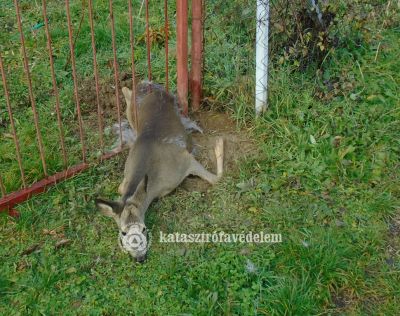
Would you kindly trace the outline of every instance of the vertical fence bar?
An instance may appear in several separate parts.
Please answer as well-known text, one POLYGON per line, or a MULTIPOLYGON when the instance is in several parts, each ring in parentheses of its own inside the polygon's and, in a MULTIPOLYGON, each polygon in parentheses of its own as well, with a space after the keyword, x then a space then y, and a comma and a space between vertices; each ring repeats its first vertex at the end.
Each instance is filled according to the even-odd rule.
POLYGON ((52 82, 55 97, 56 101, 56 110, 58 125, 60 141, 61 148, 63 159, 64 167, 67 167, 68 163, 67 154, 66 155, 64 136, 64 132, 62 124, 62 120, 61 116, 59 94, 56 79, 54 68, 53 54, 52 49, 51 41, 51 37, 49 29, 49 25, 47 15, 46 0, 42 0, 43 16, 45 24, 45 28, 47 40, 47 46, 49 54, 49 59, 51 72, 52 82))
POLYGON ((148 80, 151 81, 152 79, 151 59, 151 47, 150 38, 149 19, 149 0, 145 0, 146 18, 146 38, 147 54, 148 74, 148 80))
POLYGON ((94 31, 93 14, 93 9, 92 0, 89 0, 88 3, 89 20, 90 24, 91 34, 91 41, 93 56, 93 66, 95 82, 96 96, 96 101, 98 116, 98 124, 100 144, 102 153, 104 153, 104 147, 103 128, 103 124, 102 109, 100 105, 99 88, 99 82, 97 64, 97 55, 96 48, 94 31))
POLYGON ((11 129, 16 152, 16 156, 21 175, 21 179, 24 189, 26 185, 24 170, 22 166, 22 162, 18 137, 16 131, 11 105, 9 94, 4 66, 1 54, 0 55, 0 67, 5 97, 8 114, 9 116, 11 129))
POLYGON ((164 14, 165 24, 164 28, 165 34, 165 71, 166 73, 165 86, 167 93, 169 90, 169 59, 168 61, 169 55, 169 49, 168 45, 169 29, 168 10, 168 0, 164 0, 164 14))
POLYGON ((132 87, 131 104, 133 105, 135 124, 136 131, 138 131, 138 117, 136 99, 136 84, 135 71, 134 50, 134 41, 133 22, 132 1, 133 0, 129 0, 129 15, 130 37, 131 58, 132 74, 132 87))
POLYGON ((202 57, 201 72, 202 76, 204 75, 205 63, 205 59, 204 54, 206 45, 206 41, 204 29, 206 28, 206 17, 207 13, 206 8, 206 0, 201 0, 202 2, 202 26, 203 30, 202 35, 202 57))
POLYGON ((266 111, 268 104, 268 63, 269 17, 269 0, 257 0, 256 33, 256 58, 255 103, 255 110, 257 116, 266 111))
POLYGON ((112 42, 113 56, 114 77, 115 81, 115 89, 116 101, 118 120, 119 125, 120 143, 120 150, 122 147, 122 134, 121 115, 120 110, 119 89, 119 76, 117 58, 116 52, 115 33, 114 18, 113 11, 113 7, 112 0, 109 0, 109 8, 111 23, 112 42))
POLYGON ((69 43, 70 49, 70 53, 71 59, 70 57, 73 78, 74 88, 74 95, 78 118, 79 130, 81 144, 82 150, 82 158, 83 162, 86 162, 86 151, 84 139, 84 134, 82 118, 79 98, 78 91, 77 76, 76 72, 75 57, 74 48, 73 35, 71 21, 69 4, 69 0, 65 0, 66 7, 66 11, 68 27, 69 43))
POLYGON ((193 110, 199 110, 202 91, 202 36, 202 0, 192 0, 192 39, 191 56, 192 60, 191 67, 191 90, 192 102, 193 110))
POLYGON ((47 168, 44 153, 42 138, 40 130, 38 113, 37 112, 35 100, 33 93, 32 85, 28 61, 26 53, 25 42, 22 26, 20 11, 18 0, 14 0, 16 12, 18 27, 20 35, 21 45, 22 50, 24 67, 27 80, 29 93, 34 120, 40 156, 41 158, 44 175, 47 176, 47 168))
POLYGON ((188 102, 187 98, 188 94, 188 26, 188 0, 177 0, 177 56, 177 88, 178 100, 184 115, 188 115, 188 102))

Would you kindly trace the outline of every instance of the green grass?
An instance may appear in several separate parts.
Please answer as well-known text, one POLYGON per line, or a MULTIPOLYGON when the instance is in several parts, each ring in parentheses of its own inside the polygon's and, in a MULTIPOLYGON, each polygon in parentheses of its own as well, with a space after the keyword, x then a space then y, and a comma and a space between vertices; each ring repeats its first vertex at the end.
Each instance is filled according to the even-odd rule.
MULTIPOLYGON (((98 195, 115 198, 123 167, 124 155, 108 161, 50 189, 48 193, 36 197, 17 207, 22 216, 17 220, 4 216, 0 217, 0 261, 0 314, 9 315, 189 315, 397 315, 400 308, 399 154, 400 110, 400 29, 398 23, 385 25, 387 15, 377 16, 354 37, 346 37, 344 44, 332 51, 318 72, 312 64, 302 73, 289 61, 282 64, 273 63, 270 74, 269 111, 257 120, 252 117, 253 87, 253 48, 251 20, 244 12, 241 19, 234 19, 231 13, 242 12, 237 2, 207 5, 205 88, 212 109, 230 111, 244 130, 260 149, 258 155, 242 160, 238 171, 229 171, 221 182, 204 193, 181 189, 151 205, 146 222, 152 233, 152 243, 148 259, 144 265, 136 265, 118 248, 115 223, 97 213, 92 199, 98 195), (283 243, 271 245, 241 244, 165 244, 158 242, 159 232, 250 232, 264 231, 282 233, 283 243), (327 94, 325 80, 340 83, 339 92, 333 98, 321 100, 315 96, 319 88, 327 94), (56 250, 55 243, 62 238, 69 238, 72 243, 56 250), (23 250, 40 243, 40 251, 23 256, 23 250), (43 230, 56 230, 59 236, 47 235, 43 230), (254 272, 246 268, 250 261, 256 268, 254 272), (237 186, 249 182, 245 191, 237 186), (361 44, 353 38, 362 38, 361 44)), ((99 28, 100 68, 104 78, 111 75, 106 65, 110 52, 109 35, 105 21, 99 28)), ((64 83, 63 106, 67 118, 73 116, 71 74, 67 70, 60 79, 64 83)), ((83 39, 77 45, 81 63, 80 76, 90 73, 90 43, 83 39)), ((22 117, 27 110, 17 100, 20 132, 30 144, 34 130, 22 117)), ((129 68, 128 34, 118 38, 122 69, 129 68)), ((11 161, 14 154, 2 137, 1 156, 11 161)), ((13 85, 13 94, 20 100, 26 99, 25 85, 13 85)), ((66 48, 65 29, 58 29, 60 51, 66 48)), ((162 82, 162 60, 155 60, 156 78, 162 82)), ((36 20, 40 10, 32 5, 27 12, 36 20)), ((80 2, 73 2, 73 11, 78 22, 80 2)), ((115 9, 122 14, 124 1, 115 1, 115 9)), ((32 155, 30 169, 37 167, 38 159, 32 155)), ((54 146, 54 170, 60 167, 54 146)), ((45 116, 50 110, 40 100, 45 116)), ((105 1, 97 10, 107 12, 105 1)), ((127 31, 121 14, 120 28, 127 31)), ((59 10, 58 3, 53 3, 55 15, 59 10)), ((17 165, 10 163, 10 167, 17 174, 17 165)), ((63 67, 64 61, 60 58, 57 68, 63 67)), ((11 173, 9 182, 15 181, 16 176, 11 173)), ((360 5, 367 13, 372 8, 360 5)), ((144 61, 139 71, 145 74, 144 61)), ((71 143, 79 146, 72 134, 71 143)), ((47 138, 45 146, 53 146, 47 138)), ((18 78, 15 72, 12 82, 18 78)))

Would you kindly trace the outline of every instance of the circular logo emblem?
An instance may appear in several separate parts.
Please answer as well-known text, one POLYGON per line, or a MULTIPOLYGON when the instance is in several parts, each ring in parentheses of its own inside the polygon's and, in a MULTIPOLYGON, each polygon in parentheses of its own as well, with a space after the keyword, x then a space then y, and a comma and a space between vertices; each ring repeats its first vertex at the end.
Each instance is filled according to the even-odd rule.
POLYGON ((137 224, 132 224, 129 228, 128 232, 127 233, 123 238, 123 243, 127 250, 130 250, 136 252, 143 252, 147 251, 150 245, 151 238, 151 234, 149 233, 147 234, 142 232, 144 227, 143 225, 137 224))

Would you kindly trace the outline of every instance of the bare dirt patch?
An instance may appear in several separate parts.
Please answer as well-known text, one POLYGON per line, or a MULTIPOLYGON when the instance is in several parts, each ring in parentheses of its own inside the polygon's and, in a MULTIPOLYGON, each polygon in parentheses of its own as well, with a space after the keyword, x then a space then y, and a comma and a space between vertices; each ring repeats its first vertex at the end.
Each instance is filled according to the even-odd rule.
MULTIPOLYGON (((100 80, 99 85, 99 103, 103 113, 102 113, 105 118, 111 117, 117 119, 117 108, 115 88, 115 83, 113 78, 109 78, 108 81, 100 80)), ((82 81, 79 86, 79 92, 80 102, 87 105, 82 110, 82 115, 91 115, 92 113, 97 111, 96 92, 96 88, 94 78, 89 78, 82 81)), ((121 72, 119 82, 119 101, 122 117, 126 106, 121 89, 124 87, 132 88, 132 78, 131 74, 121 72)))
MULTIPOLYGON (((194 147, 193 152, 195 156, 206 168, 212 172, 216 172, 216 159, 214 149, 217 139, 221 136, 224 140, 224 173, 230 173, 238 171, 240 162, 245 158, 257 154, 257 148, 250 138, 246 131, 238 129, 236 124, 229 114, 221 112, 206 111, 202 111, 192 114, 191 118, 197 122, 199 126, 203 129, 204 133, 196 133, 192 134, 192 138, 194 147)), ((183 183, 183 188, 188 190, 205 191, 210 186, 206 183, 198 178, 189 178, 183 183)))

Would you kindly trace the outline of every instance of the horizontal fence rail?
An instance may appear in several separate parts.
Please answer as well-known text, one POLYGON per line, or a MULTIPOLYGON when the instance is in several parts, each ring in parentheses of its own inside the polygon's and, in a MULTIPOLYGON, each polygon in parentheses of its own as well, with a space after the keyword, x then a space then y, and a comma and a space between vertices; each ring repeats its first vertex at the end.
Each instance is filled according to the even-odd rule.
MULTIPOLYGON (((112 55, 110 66, 112 72, 115 107, 109 114, 104 100, 104 92, 107 88, 104 77, 100 73, 105 68, 104 45, 100 47, 98 41, 99 34, 104 38, 103 29, 97 33, 100 12, 104 15, 104 5, 93 0, 84 3, 67 0, 62 4, 41 0, 41 16, 44 25, 30 29, 23 15, 28 5, 21 6, 19 0, 14 0, 15 19, 20 40, 21 64, 15 69, 23 69, 24 78, 30 105, 30 112, 21 112, 19 103, 12 99, 16 96, 15 75, 10 72, 6 48, 14 43, 4 42, 0 54, 0 69, 3 94, 0 98, 1 104, 6 110, 8 125, 0 128, 0 133, 10 131, 12 143, 7 140, 1 142, 0 146, 10 146, 14 149, 0 160, 8 163, 9 169, 0 169, 0 211, 9 211, 9 214, 16 214, 14 207, 51 186, 71 177, 106 159, 113 157, 123 150, 122 112, 121 97, 122 71, 130 70, 131 82, 127 84, 132 90, 132 101, 136 128, 138 115, 135 87, 143 71, 144 64, 148 81, 156 78, 153 65, 152 49, 156 49, 156 27, 152 28, 150 8, 153 4, 148 0, 144 1, 144 20, 141 16, 141 8, 134 16, 134 5, 140 6, 142 1, 127 1, 129 40, 123 45, 129 49, 129 68, 120 69, 119 49, 117 37, 121 24, 116 25, 116 18, 119 22, 123 17, 115 14, 115 5, 112 0, 108 0, 107 19, 112 55), (77 39, 82 36, 81 27, 87 27, 91 73, 83 78, 79 70, 82 65, 80 58, 83 43, 77 39), (36 71, 36 62, 42 57, 34 55, 41 49, 33 49, 31 44, 47 46, 40 51, 47 54, 46 63, 49 74, 49 82, 36 82, 42 74, 36 71), (145 64, 135 59, 135 54, 142 37, 135 34, 135 28, 140 30, 144 26, 145 64), (85 99, 87 93, 82 87, 82 83, 86 80, 93 83, 93 103, 95 109, 92 116, 85 99), (112 138, 105 132, 109 124, 118 123, 119 135, 118 148, 111 149, 112 138), (34 133, 28 140, 21 123, 32 119, 34 133), (60 33, 66 35, 60 42, 69 44, 67 49, 59 49, 60 33), (85 5, 80 11, 81 17, 78 25, 76 18, 78 4, 85 5), (43 26, 42 36, 36 36, 36 30, 43 26), (142 70, 137 74, 136 62, 141 63, 142 70), (37 153, 31 152, 32 145, 36 143, 37 153), (54 115, 54 129, 52 120, 48 121, 48 116, 54 115), (61 13, 66 20, 56 21, 61 13), (63 29, 55 31, 58 22, 63 29), (63 70, 61 66, 64 56, 66 62, 63 70), (52 140, 49 145, 46 141, 50 136, 52 140), (33 157, 37 154, 39 158, 37 162, 33 157)), ((188 113, 188 92, 189 78, 194 102, 194 110, 199 108, 201 91, 202 31, 202 0, 193 0, 192 53, 192 77, 188 76, 188 0, 171 1, 159 0, 160 4, 163 9, 162 23, 163 49, 156 51, 165 55, 164 69, 165 89, 170 91, 169 39, 170 35, 169 6, 176 7, 177 17, 176 39, 177 43, 177 69, 171 69, 177 72, 177 91, 179 103, 184 114, 188 113)))

